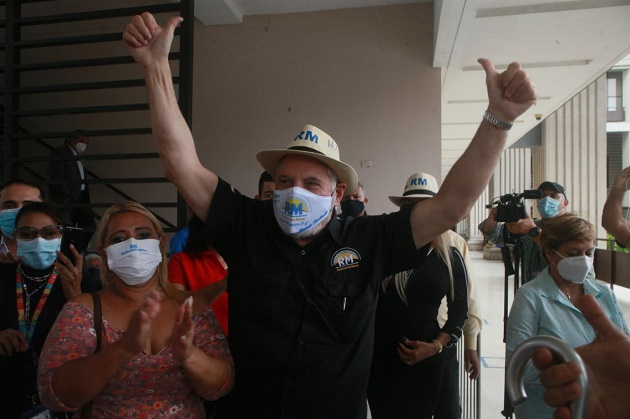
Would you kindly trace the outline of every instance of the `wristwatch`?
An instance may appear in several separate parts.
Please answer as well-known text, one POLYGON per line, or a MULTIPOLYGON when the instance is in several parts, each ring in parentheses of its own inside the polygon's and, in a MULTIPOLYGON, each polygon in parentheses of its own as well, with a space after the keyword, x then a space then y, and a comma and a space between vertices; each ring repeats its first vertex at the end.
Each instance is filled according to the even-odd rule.
POLYGON ((530 237, 536 237, 540 234, 541 230, 541 228, 537 226, 531 229, 530 229, 528 233, 530 237))

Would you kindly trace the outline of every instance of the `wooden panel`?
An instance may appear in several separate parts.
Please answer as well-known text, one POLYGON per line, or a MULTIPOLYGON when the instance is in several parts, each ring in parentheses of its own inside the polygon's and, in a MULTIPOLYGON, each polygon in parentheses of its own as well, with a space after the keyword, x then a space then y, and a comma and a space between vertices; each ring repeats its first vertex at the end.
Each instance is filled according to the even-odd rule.
POLYGON ((595 252, 594 265, 595 272, 596 278, 609 283, 611 282, 612 274, 612 251, 598 248, 595 252))
POLYGON ((601 249, 596 249, 595 258, 595 269, 596 277, 603 281, 628 288, 630 288, 630 253, 624 253, 601 249))

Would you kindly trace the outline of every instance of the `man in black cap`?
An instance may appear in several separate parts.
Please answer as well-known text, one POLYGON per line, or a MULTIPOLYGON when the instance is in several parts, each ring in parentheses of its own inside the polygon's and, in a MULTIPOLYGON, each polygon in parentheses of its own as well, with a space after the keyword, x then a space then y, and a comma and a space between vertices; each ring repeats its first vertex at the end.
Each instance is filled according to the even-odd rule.
MULTIPOLYGON (((523 242, 524 258, 522 262, 523 270, 522 284, 534 279, 548 265, 541 254, 539 246, 539 237, 546 220, 565 213, 569 202, 563 186, 555 182, 545 181, 538 188, 542 194, 541 199, 537 200, 538 211, 542 218, 538 220, 533 220, 528 213, 526 218, 512 223, 504 223, 510 233, 524 236, 523 242)), ((504 245, 504 224, 496 221, 497 206, 490 211, 488 218, 480 223, 478 227, 486 239, 500 246, 504 245)))

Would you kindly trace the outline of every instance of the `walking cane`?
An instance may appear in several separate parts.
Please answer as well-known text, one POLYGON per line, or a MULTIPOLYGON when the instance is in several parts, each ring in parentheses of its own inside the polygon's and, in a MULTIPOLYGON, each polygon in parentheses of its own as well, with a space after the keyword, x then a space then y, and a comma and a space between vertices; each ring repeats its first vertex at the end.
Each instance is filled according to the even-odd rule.
POLYGON ((588 379, 586 369, 582 360, 575 350, 569 346, 563 341, 555 337, 549 336, 538 336, 526 340, 519 345, 510 358, 506 372, 506 392, 513 406, 515 406, 524 402, 527 398, 523 383, 525 367, 537 349, 546 348, 552 351, 555 356, 559 358, 561 362, 573 362, 579 366, 581 373, 578 382, 582 390, 580 397, 571 404, 571 413, 573 419, 581 419, 585 418, 586 410, 586 404, 588 392, 588 379))

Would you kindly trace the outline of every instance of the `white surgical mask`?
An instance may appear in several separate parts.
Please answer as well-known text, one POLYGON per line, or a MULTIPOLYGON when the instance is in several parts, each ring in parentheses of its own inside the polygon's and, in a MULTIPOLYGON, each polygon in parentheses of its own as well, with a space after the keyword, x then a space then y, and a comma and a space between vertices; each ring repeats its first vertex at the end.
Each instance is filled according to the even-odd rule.
POLYGON ((275 217, 281 229, 287 234, 293 237, 302 239, 309 238, 318 233, 322 222, 326 221, 332 210, 332 196, 321 196, 310 192, 299 187, 294 187, 286 189, 274 191, 273 206, 275 217))
POLYGON ((87 145, 86 143, 80 142, 75 145, 75 150, 76 150, 78 154, 82 154, 86 151, 87 145))
POLYGON ((131 238, 122 242, 111 245, 105 249, 108 261, 108 267, 128 285, 132 286, 144 284, 150 280, 155 272, 158 266, 162 261, 162 255, 159 244, 159 240, 155 239, 148 239, 138 240, 131 238))
POLYGON ((568 257, 563 256, 554 250, 554 252, 563 258, 557 265, 558 272, 563 279, 578 284, 582 284, 591 270, 593 269, 593 258, 589 256, 583 255, 568 257))

